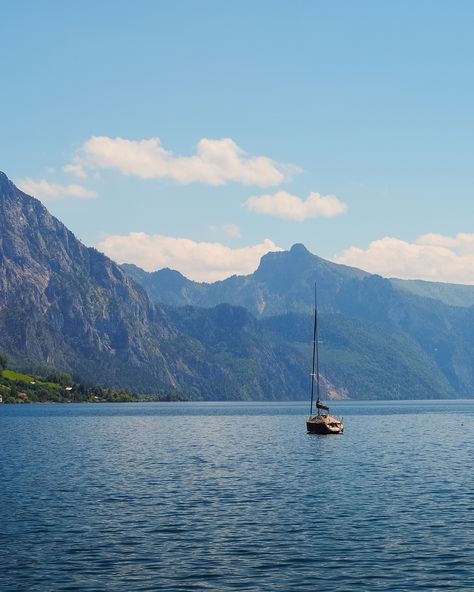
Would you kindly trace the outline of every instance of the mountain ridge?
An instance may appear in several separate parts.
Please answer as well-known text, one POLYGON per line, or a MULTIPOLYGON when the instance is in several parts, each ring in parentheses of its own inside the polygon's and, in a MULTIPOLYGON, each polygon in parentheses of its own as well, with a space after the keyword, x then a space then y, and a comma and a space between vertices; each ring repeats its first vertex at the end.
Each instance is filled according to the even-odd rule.
MULTIPOLYGON (((16 365, 29 372, 44 366, 71 373, 83 381, 114 388, 126 388, 134 392, 165 393, 194 399, 269 400, 306 399, 308 395, 313 284, 316 278, 321 290, 321 329, 327 343, 322 349, 324 382, 335 395, 357 398, 430 398, 455 397, 471 381, 460 344, 453 363, 442 369, 418 334, 404 332, 407 323, 421 311, 426 319, 426 299, 409 296, 416 302, 401 315, 396 306, 403 297, 384 279, 319 259, 299 244, 291 252, 270 254, 262 260, 257 275, 236 276, 217 283, 218 291, 212 296, 207 284, 196 284, 170 269, 164 272, 170 297, 178 291, 183 305, 153 303, 146 290, 122 268, 94 248, 84 246, 61 222, 52 216, 40 202, 17 189, 6 177, 0 177, 0 347, 16 365)), ((449 318, 456 327, 466 319, 449 318)), ((147 273, 131 268, 144 279, 147 273)), ((469 346, 469 331, 464 338, 469 346)), ((464 357, 472 352, 467 346, 464 357)))
MULTIPOLYGON (((250 338, 239 354, 242 366, 250 356, 254 365, 252 376, 240 370, 235 360, 230 361, 220 352, 211 351, 209 344, 182 332, 172 318, 170 311, 151 302, 143 288, 131 278, 116 264, 94 248, 86 247, 36 199, 22 192, 3 174, 0 178, 0 347, 14 363, 29 371, 45 366, 72 373, 86 382, 143 392, 172 391, 196 398, 265 398, 270 396, 266 378, 270 358, 285 379, 276 382, 274 393, 278 398, 291 398, 291 380, 288 374, 293 371, 284 358, 277 356, 278 344, 264 342, 261 332, 249 324, 250 338)), ((296 392, 295 397, 303 397, 303 392, 296 392)))
MULTIPOLYGON (((472 396, 474 392, 474 369, 471 361, 474 357, 474 307, 456 306, 446 303, 446 297, 434 297, 432 285, 429 298, 398 282, 346 266, 330 262, 310 253, 304 246, 297 244, 290 251, 270 253, 265 256, 254 273, 244 276, 236 276, 211 284, 197 284, 183 277, 176 291, 166 284, 166 276, 158 272, 137 278, 157 302, 164 301, 177 305, 212 306, 224 302, 244 306, 258 318, 264 319, 293 313, 310 314, 312 310, 314 283, 317 282, 320 312, 331 314, 342 314, 347 318, 360 320, 374 324, 386 333, 388 339, 398 333, 404 334, 413 346, 421 348, 422 354, 435 363, 454 391, 463 396, 472 396)), ((130 274, 136 273, 136 269, 131 269, 130 274)))
MULTIPOLYGON (((270 252, 262 257, 258 267, 254 272, 243 275, 233 275, 225 279, 212 282, 198 282, 188 278, 179 271, 168 267, 150 272, 144 270, 135 264, 125 263, 120 266, 131 276, 138 280, 140 284, 146 288, 149 294, 155 292, 155 298, 162 297, 161 302, 174 305, 191 303, 180 299, 178 294, 171 291, 166 295, 166 282, 171 277, 175 277, 177 289, 185 287, 188 292, 199 288, 203 298, 209 299, 209 293, 213 287, 221 286, 227 284, 234 284, 239 281, 248 281, 254 278, 265 279, 266 269, 273 261, 285 256, 296 254, 304 254, 304 258, 313 258, 314 262, 334 270, 336 274, 342 272, 357 278, 370 277, 379 277, 391 283, 397 290, 418 296, 440 301, 454 307, 468 308, 474 305, 474 285, 432 281, 417 279, 405 279, 390 277, 385 277, 354 267, 330 261, 312 253, 302 243, 296 243, 287 251, 270 252)), ((256 312, 260 313, 257 307, 256 312)))

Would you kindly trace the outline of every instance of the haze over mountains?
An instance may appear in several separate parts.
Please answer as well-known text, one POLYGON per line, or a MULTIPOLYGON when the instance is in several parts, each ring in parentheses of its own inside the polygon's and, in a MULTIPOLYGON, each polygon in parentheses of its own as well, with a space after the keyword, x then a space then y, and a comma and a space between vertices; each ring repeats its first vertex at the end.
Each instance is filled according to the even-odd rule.
POLYGON ((314 281, 318 282, 320 310, 321 364, 325 380, 333 395, 355 398, 437 398, 474 395, 474 287, 386 279, 352 268, 332 263, 309 253, 303 245, 294 245, 290 251, 264 255, 256 272, 247 276, 237 276, 212 284, 198 284, 169 269, 149 274, 132 265, 119 266, 94 249, 83 246, 40 202, 18 190, 4 175, 0 173, 0 348, 17 366, 26 369, 51 368, 71 372, 79 378, 108 386, 132 389, 137 392, 162 393, 198 399, 305 399, 308 393, 314 281))

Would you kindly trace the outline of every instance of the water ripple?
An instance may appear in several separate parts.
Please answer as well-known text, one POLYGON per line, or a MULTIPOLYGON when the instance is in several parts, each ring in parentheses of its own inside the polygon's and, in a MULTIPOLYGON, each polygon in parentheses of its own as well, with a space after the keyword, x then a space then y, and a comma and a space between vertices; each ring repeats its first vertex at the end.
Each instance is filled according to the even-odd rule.
POLYGON ((0 495, 2 566, 0 572, 1 592, 26 591, 198 591, 357 591, 474 590, 474 556, 471 451, 474 443, 474 403, 447 402, 338 403, 339 411, 346 417, 346 433, 341 437, 308 436, 304 430, 305 408, 297 404, 59 405, 0 407, 0 495))

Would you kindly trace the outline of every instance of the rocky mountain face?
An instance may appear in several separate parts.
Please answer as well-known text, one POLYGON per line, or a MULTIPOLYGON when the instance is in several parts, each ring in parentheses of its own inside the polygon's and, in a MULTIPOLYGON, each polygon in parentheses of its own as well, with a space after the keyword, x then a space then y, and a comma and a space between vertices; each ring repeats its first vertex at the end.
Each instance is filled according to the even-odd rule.
POLYGON ((351 279, 359 279, 370 275, 357 269, 331 263, 310 253, 303 245, 295 244, 290 251, 269 253, 263 257, 257 270, 248 276, 233 276, 225 280, 210 284, 193 282, 176 271, 165 269, 156 272, 148 273, 133 265, 122 265, 123 269, 145 288, 153 301, 177 306, 190 305, 209 307, 225 302, 238 306, 243 306, 257 317, 272 316, 289 312, 311 312, 313 305, 314 281, 318 282, 320 309, 327 312, 334 312, 334 301, 343 284, 351 279))
POLYGON ((95 250, 83 246, 65 226, 47 212, 41 203, 21 192, 2 174, 0 178, 0 344, 12 359, 22 360, 32 366, 44 364, 59 369, 71 371, 90 381, 102 376, 107 383, 118 383, 125 379, 129 368, 145 368, 146 382, 169 377, 168 383, 174 385, 168 362, 161 353, 160 342, 176 338, 176 329, 169 323, 160 307, 150 303, 145 291, 125 274, 117 265, 95 250))
POLYGON ((120 267, 95 249, 86 247, 38 201, 20 191, 0 173, 0 348, 20 370, 38 371, 45 367, 71 373, 82 381, 144 393, 163 393, 195 399, 276 400, 307 399, 310 384, 312 289, 317 278, 320 293, 321 363, 324 383, 334 396, 357 398, 439 398, 465 394, 472 383, 473 325, 474 309, 451 307, 443 303, 399 290, 385 279, 316 258, 300 244, 285 253, 271 253, 263 258, 257 272, 245 277, 235 277, 210 285, 196 283, 169 269, 150 275, 133 266, 120 267))
MULTIPOLYGON (((195 283, 170 270, 163 270, 150 274, 126 265, 125 270, 141 283, 156 302, 210 306, 223 302, 244 306, 255 315, 263 319, 274 319, 270 324, 279 328, 279 333, 291 341, 294 337, 295 314, 310 315, 313 305, 314 281, 318 286, 319 308, 323 315, 320 327, 324 328, 324 314, 332 327, 327 327, 330 334, 338 319, 361 323, 359 333, 368 339, 366 355, 378 363, 371 376, 377 376, 378 369, 385 368, 392 375, 391 367, 383 355, 394 357, 393 347, 401 338, 405 343, 403 351, 411 351, 412 364, 404 367, 403 378, 393 375, 392 387, 398 391, 401 383, 405 383, 405 397, 422 390, 428 398, 440 388, 448 395, 454 392, 462 396, 474 396, 474 307, 469 306, 470 286, 456 286, 450 291, 449 286, 399 280, 390 280, 349 267, 332 263, 313 255, 302 245, 294 245, 289 252, 270 253, 263 257, 257 271, 247 276, 237 276, 211 284, 195 283), (417 368, 425 377, 418 376, 418 382, 406 380, 410 373, 408 366, 417 368), (439 385, 427 387, 425 378, 430 374, 439 385), (380 340, 372 331, 379 332, 380 340), (453 307, 452 302, 462 303, 453 307), (276 323, 275 317, 282 317, 276 323)), ((331 378, 338 385, 340 375, 358 358, 353 354, 359 347, 357 336, 352 332, 353 339, 347 346, 346 365, 339 365, 331 378)), ((327 361, 331 367, 338 357, 334 355, 327 361)), ((368 374, 363 382, 369 390, 370 378, 368 374)), ((311 326, 305 315, 304 326, 311 326)), ((351 377, 352 390, 357 390, 351 377)), ((398 365, 401 357, 395 355, 398 365)))
MULTIPOLYGON (((19 191, 4 174, 0 174, 0 350, 7 354, 12 362, 25 369, 36 370, 46 367, 68 372, 84 381, 142 392, 165 392, 198 398, 233 398, 237 399, 302 397, 304 393, 293 386, 294 360, 280 354, 280 343, 265 339, 264 332, 247 313, 228 311, 227 332, 232 336, 232 328, 246 336, 235 355, 230 356, 225 340, 218 346, 201 339, 199 331, 186 333, 186 323, 177 321, 181 315, 151 302, 145 291, 117 265, 93 248, 87 248, 37 200, 19 191), (277 368, 278 372, 270 386, 266 376, 277 368)), ((223 318, 216 313, 200 314, 202 324, 210 328, 223 318)))
POLYGON ((354 287, 361 280, 375 278, 389 291, 399 292, 404 296, 418 296, 441 302, 453 307, 469 308, 474 305, 474 286, 439 283, 416 280, 386 279, 348 266, 332 263, 311 253, 301 244, 295 244, 289 251, 269 253, 263 257, 257 270, 248 276, 235 276, 211 284, 194 282, 176 271, 169 269, 147 272, 132 264, 125 264, 121 267, 143 287, 154 301, 178 306, 187 305, 212 306, 224 302, 244 306, 254 315, 261 317, 298 311, 311 312, 313 305, 313 291, 314 281, 318 283, 320 309, 327 312, 339 311, 345 297, 344 293, 350 281, 354 287))

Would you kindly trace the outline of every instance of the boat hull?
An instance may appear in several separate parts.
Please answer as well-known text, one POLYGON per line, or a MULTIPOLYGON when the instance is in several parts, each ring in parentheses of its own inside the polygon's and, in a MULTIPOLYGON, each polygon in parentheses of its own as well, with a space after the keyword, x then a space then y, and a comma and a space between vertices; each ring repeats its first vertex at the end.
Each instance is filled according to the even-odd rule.
POLYGON ((344 430, 343 422, 338 419, 328 415, 318 415, 320 416, 315 416, 307 420, 307 432, 309 433, 323 435, 338 434, 342 434, 344 430))

